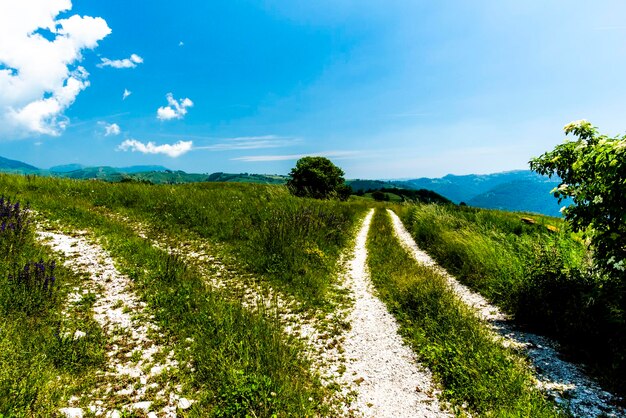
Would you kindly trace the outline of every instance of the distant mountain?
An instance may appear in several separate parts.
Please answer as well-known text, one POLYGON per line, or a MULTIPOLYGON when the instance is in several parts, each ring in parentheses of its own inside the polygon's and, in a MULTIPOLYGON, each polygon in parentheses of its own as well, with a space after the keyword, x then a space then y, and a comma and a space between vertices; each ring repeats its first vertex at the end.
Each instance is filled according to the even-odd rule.
MULTIPOLYGON (((366 180, 360 179, 347 180, 348 184, 361 195, 365 192, 386 189, 407 189, 420 191, 429 190, 458 204, 464 202, 471 206, 516 211, 529 211, 554 216, 560 216, 560 206, 550 192, 559 182, 558 178, 549 179, 528 170, 520 170, 484 175, 447 175, 441 178, 421 178, 399 181, 366 180)), ((157 184, 171 184, 197 182, 244 182, 270 184, 284 184, 289 177, 281 175, 267 175, 243 173, 227 173, 219 172, 208 175, 173 171, 159 165, 143 165, 117 168, 108 166, 88 167, 78 164, 59 165, 43 170, 25 163, 0 157, 0 172, 47 175, 78 179, 96 179, 112 182, 143 182, 157 184)), ((384 193, 395 196, 400 200, 413 200, 415 196, 397 191, 384 193)))
POLYGON ((207 181, 214 182, 242 182, 251 183, 274 184, 284 184, 288 180, 288 176, 278 175, 268 175, 258 174, 240 173, 236 174, 230 173, 217 172, 208 176, 207 181))
POLYGON ((483 175, 448 175, 441 178, 421 178, 402 182, 406 187, 430 189, 448 198, 456 203, 464 202, 471 206, 516 211, 527 211, 540 213, 553 216, 560 216, 560 209, 565 203, 559 205, 554 197, 550 194, 551 190, 559 184, 560 180, 539 175, 529 170, 519 170, 507 172, 483 175))
POLYGON ((356 192, 372 190, 376 190, 386 188, 395 188, 415 189, 415 188, 402 182, 376 180, 356 179, 351 180, 346 180, 346 183, 356 192))
POLYGON ((559 183, 547 182, 548 181, 541 182, 526 180, 517 180, 498 185, 487 192, 481 194, 470 199, 467 204, 471 206, 494 209, 499 209, 513 211, 524 211, 535 212, 557 217, 561 217, 560 208, 570 203, 563 201, 560 205, 550 192, 559 183))
POLYGON ((485 193, 497 186, 510 182, 522 180, 526 180, 534 182, 542 182, 548 179, 529 170, 519 170, 513 171, 482 175, 471 174, 469 175, 447 175, 441 178, 423 178, 408 180, 402 183, 408 184, 413 188, 419 189, 420 188, 430 189, 447 197, 456 203, 469 200, 480 194, 485 193))
POLYGON ((86 167, 80 164, 67 164, 65 165, 60 165, 51 167, 47 170, 53 173, 65 173, 80 170, 86 167))
POLYGON ((114 168, 120 172, 130 174, 134 173, 155 172, 161 172, 172 171, 167 168, 163 166, 157 165, 136 165, 138 166, 122 167, 114 168))
POLYGON ((37 173, 41 170, 38 168, 20 161, 8 159, 6 158, 0 157, 0 171, 7 172, 28 174, 33 173, 37 173))

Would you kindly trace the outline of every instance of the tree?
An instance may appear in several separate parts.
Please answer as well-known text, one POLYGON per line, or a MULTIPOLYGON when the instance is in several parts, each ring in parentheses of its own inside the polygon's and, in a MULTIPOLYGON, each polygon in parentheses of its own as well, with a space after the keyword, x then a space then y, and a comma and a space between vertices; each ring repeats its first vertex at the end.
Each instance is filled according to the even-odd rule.
POLYGON ((311 197, 321 199, 325 199, 333 197, 338 197, 345 200, 349 195, 351 190, 348 186, 344 184, 344 172, 325 157, 303 157, 297 161, 296 166, 291 171, 287 186, 294 195, 302 197, 311 197))
POLYGON ((626 136, 612 138, 599 134, 596 127, 584 119, 569 124, 564 127, 566 135, 572 133, 577 139, 567 140, 550 151, 530 161, 531 169, 542 175, 557 175, 561 180, 561 184, 551 192, 561 201, 566 198, 572 198, 573 203, 562 210, 566 220, 570 223, 574 231, 584 231, 589 238, 591 247, 594 252, 594 261, 597 267, 614 277, 624 277, 626 252, 626 136))

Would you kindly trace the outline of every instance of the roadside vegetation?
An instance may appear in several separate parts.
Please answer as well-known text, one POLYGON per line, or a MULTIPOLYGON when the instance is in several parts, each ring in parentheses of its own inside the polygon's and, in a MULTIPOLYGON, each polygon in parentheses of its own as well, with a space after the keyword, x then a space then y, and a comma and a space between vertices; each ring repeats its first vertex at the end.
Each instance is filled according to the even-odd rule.
MULTIPOLYGON (((133 281, 140 296, 154 313, 158 324, 174 346, 179 363, 193 366, 180 372, 180 382, 197 400, 190 411, 215 416, 331 416, 330 390, 324 388, 303 354, 302 343, 286 335, 270 307, 260 306, 255 310, 246 309, 229 294, 209 288, 195 267, 152 246, 150 242, 139 237, 129 223, 142 223, 156 233, 184 239, 190 234, 206 239, 224 260, 237 260, 236 269, 256 275, 297 298, 306 306, 328 308, 325 295, 335 279, 338 254, 350 242, 354 224, 365 207, 346 203, 295 198, 284 187, 236 184, 204 184, 165 186, 129 183, 110 184, 101 182, 0 175, 0 193, 30 204, 41 219, 49 219, 68 229, 87 229, 104 238, 102 242, 133 281)), ((44 332, 51 336, 57 331, 55 318, 42 311, 37 318, 49 325, 47 332, 37 323, 38 331, 24 335, 19 321, 26 315, 20 308, 15 319, 7 317, 2 332, 4 370, 11 374, 3 380, 7 386, 5 411, 12 413, 21 409, 28 415, 40 410, 31 402, 43 402, 42 394, 59 373, 52 364, 47 372, 32 360, 32 345, 43 351, 42 359, 49 358, 46 351, 53 349, 36 336, 44 332), (20 383, 34 393, 22 408, 11 386, 20 383), (17 374, 31 376, 43 382, 16 379, 17 374), (16 345, 17 336, 27 340, 16 345), (11 355, 20 350, 20 356, 11 355)), ((4 238, 1 242, 24 260, 40 258, 4 238)), ((47 410, 64 406, 57 403, 66 392, 53 390, 46 395, 55 398, 45 402, 47 410)), ((60 313, 66 298, 60 294, 53 299, 56 311, 60 313)), ((90 366, 98 367, 104 354, 100 348, 90 366)), ((2 281, 11 274, 2 263, 2 281)), ((28 242, 35 246, 31 228, 28 242)))
POLYGON ((261 275, 312 306, 323 306, 326 302, 324 297, 333 280, 338 256, 350 239, 355 223, 364 210, 366 205, 330 200, 303 199, 292 196, 285 187, 253 184, 207 183, 176 185, 151 185, 131 183, 111 183, 46 178, 31 176, 0 175, 0 190, 28 202, 46 215, 80 227, 92 227, 91 219, 83 219, 85 210, 133 215, 134 221, 142 222, 167 235, 184 237, 187 232, 192 232, 210 243, 220 246, 221 250, 237 259, 244 271, 261 275))
POLYGON ((562 220, 536 215, 529 215, 459 206, 416 205, 395 208, 418 244, 460 281, 481 294, 513 316, 516 322, 531 331, 554 338, 563 344, 564 351, 574 359, 590 366, 593 373, 615 390, 623 394, 626 389, 622 376, 626 373, 623 355, 626 351, 625 336, 625 317, 621 307, 622 297, 609 280, 592 272, 589 254, 580 235, 572 233, 562 220))
MULTIPOLYGON (((195 401, 190 412, 191 416, 240 417, 255 416, 259 417, 328 415, 331 407, 327 402, 329 394, 302 355, 302 343, 285 335, 278 319, 272 315, 272 307, 259 306, 257 310, 251 311, 222 291, 210 288, 197 268, 181 259, 153 246, 147 241, 141 238, 122 220, 112 220, 97 214, 91 221, 98 225, 96 233, 106 237, 107 247, 117 258, 123 272, 129 275, 141 296, 151 309, 159 325, 174 344, 178 363, 192 366, 181 370, 180 379, 186 390, 195 401)), ((87 220, 92 214, 84 213, 83 219, 87 220)))
POLYGON ((56 412, 55 406, 60 399, 69 397, 73 391, 86 388, 93 377, 93 371, 103 363, 105 354, 103 335, 91 315, 87 300, 80 304, 72 318, 63 316, 64 302, 70 289, 78 285, 81 279, 66 269, 35 241, 32 218, 22 202, 9 198, 0 192, 0 416, 14 417, 29 416, 53 416, 56 412))
POLYGON ((399 321, 402 333, 420 358, 431 370, 443 388, 443 398, 452 404, 459 413, 465 411, 477 416, 525 416, 542 417, 559 416, 552 403, 546 401, 538 390, 534 388, 530 373, 521 358, 495 340, 486 327, 467 306, 458 300, 442 276, 432 269, 418 264, 398 242, 386 211, 378 210, 374 217, 368 243, 368 264, 372 279, 382 299, 399 321))

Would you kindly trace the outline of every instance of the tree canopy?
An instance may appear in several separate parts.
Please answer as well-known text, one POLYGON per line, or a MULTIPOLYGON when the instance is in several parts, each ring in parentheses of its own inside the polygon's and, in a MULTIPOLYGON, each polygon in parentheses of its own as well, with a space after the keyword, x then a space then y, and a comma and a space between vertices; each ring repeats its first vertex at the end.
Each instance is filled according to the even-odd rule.
POLYGON ((562 209, 565 218, 575 231, 584 231, 590 239, 596 265, 613 276, 624 277, 626 252, 626 136, 612 138, 598 133, 598 129, 585 119, 570 123, 564 127, 566 135, 573 134, 576 138, 572 140, 567 140, 550 151, 530 161, 531 169, 541 174, 550 176, 557 175, 561 180, 559 186, 552 191, 559 200, 559 204, 563 199, 570 197, 574 203, 562 209))
POLYGON ((323 157, 312 157, 308 156, 298 160, 295 167, 290 172, 287 186, 294 195, 302 197, 311 197, 321 199, 336 197, 346 200, 350 193, 349 186, 345 186, 344 172, 327 158, 323 157))

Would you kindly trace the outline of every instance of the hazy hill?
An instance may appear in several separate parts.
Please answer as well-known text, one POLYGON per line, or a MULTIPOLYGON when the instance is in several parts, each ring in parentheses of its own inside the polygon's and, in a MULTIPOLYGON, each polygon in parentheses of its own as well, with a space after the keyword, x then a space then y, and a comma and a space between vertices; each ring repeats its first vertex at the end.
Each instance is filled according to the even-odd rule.
MULTIPOLYGON (((456 203, 464 202, 472 206, 519 211, 530 211, 560 217, 560 207, 549 192, 559 183, 558 179, 549 179, 528 170, 514 171, 482 175, 447 175, 441 178, 420 178, 402 181, 390 181, 359 179, 346 180, 356 193, 385 189, 430 190, 456 203)), ((244 173, 228 173, 218 172, 211 174, 198 174, 181 171, 173 171, 158 165, 142 165, 126 167, 89 167, 78 164, 59 165, 44 170, 25 163, 0 157, 0 171, 25 174, 37 174, 46 176, 65 177, 77 179, 97 179, 110 182, 133 181, 157 184, 191 183, 198 182, 236 182, 274 184, 284 184, 289 177, 282 175, 268 175, 244 173)), ((400 200, 413 198, 408 196, 403 197, 395 193, 400 200)))
POLYGON ((480 175, 473 174, 460 176, 450 174, 440 178, 422 178, 409 180, 402 182, 416 189, 423 188, 432 190, 445 196, 457 203, 464 201, 466 202, 481 194, 488 192, 492 189, 503 184, 520 181, 521 180, 542 183, 548 181, 554 183, 558 183, 558 181, 548 179, 529 170, 512 171, 499 173, 480 175))
POLYGON ((561 216, 560 208, 567 204, 563 201, 560 205, 550 192, 558 183, 546 181, 542 182, 529 180, 517 180, 498 185, 486 192, 478 195, 467 201, 467 205, 485 208, 508 210, 509 211, 525 211, 536 212, 557 217, 561 216))
POLYGON ((130 174, 134 173, 157 172, 161 172, 172 171, 167 168, 163 166, 157 165, 136 165, 138 166, 122 167, 115 168, 117 171, 130 174))
POLYGON ((411 189, 415 189, 415 188, 402 182, 376 180, 358 179, 348 180, 346 182, 355 192, 373 190, 381 189, 386 188, 396 188, 411 189))
POLYGON ((85 168, 85 166, 80 164, 68 164, 64 165, 60 165, 51 167, 47 170, 53 173, 65 173, 80 170, 84 168, 85 168))
POLYGON ((38 168, 20 161, 8 159, 6 158, 0 157, 0 171, 8 172, 21 173, 30 173, 39 172, 38 168))
POLYGON ((530 211, 560 217, 559 206, 556 199, 550 194, 551 190, 558 185, 560 179, 541 176, 529 170, 514 171, 482 175, 448 175, 441 178, 421 178, 400 182, 406 187, 418 189, 422 188, 432 190, 448 198, 456 203, 464 202, 472 206, 501 209, 515 211, 530 211))

